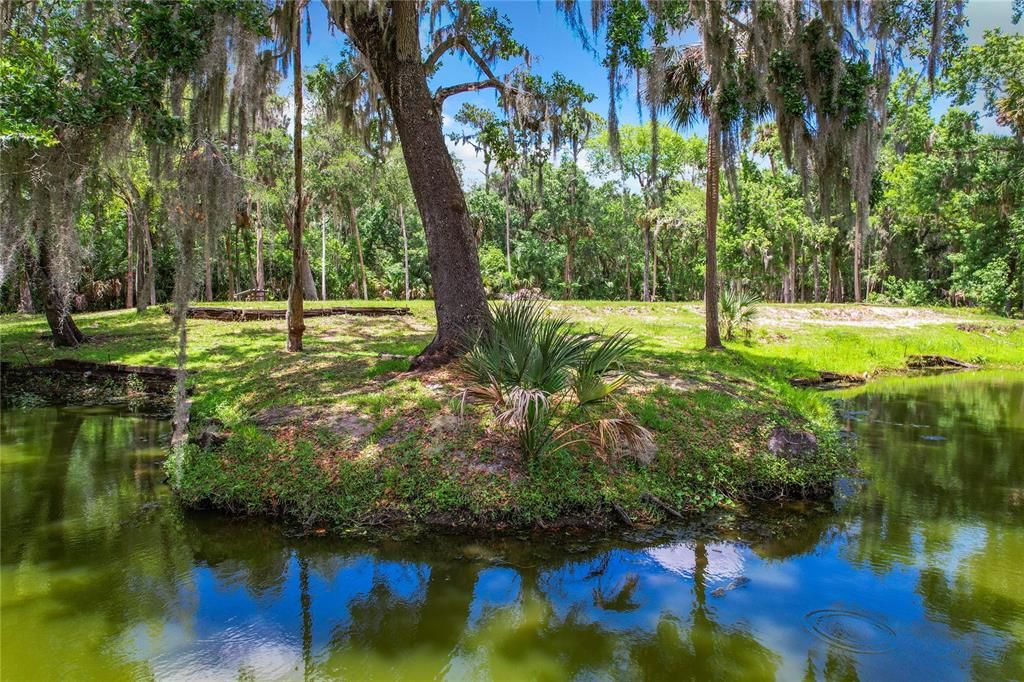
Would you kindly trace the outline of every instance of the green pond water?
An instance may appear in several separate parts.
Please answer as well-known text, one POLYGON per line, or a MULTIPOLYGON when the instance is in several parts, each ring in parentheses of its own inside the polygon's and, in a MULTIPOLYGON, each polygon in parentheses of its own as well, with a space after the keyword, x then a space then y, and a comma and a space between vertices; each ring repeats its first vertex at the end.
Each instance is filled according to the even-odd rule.
POLYGON ((1024 376, 975 373, 880 381, 853 392, 836 394, 867 483, 845 483, 837 501, 772 511, 771 530, 744 522, 738 531, 675 529, 598 538, 578 534, 489 540, 425 536, 416 541, 297 538, 275 524, 182 512, 174 506, 159 465, 170 432, 166 422, 96 409, 10 409, 2 414, 2 572, 0 578, 0 677, 6 680, 227 679, 662 679, 1011 680, 1024 678, 1024 376))

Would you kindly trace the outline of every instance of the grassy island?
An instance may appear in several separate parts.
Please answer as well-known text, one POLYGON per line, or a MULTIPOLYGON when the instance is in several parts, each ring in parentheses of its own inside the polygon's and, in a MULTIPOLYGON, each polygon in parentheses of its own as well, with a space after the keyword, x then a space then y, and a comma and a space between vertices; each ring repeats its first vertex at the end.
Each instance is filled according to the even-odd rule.
MULTIPOLYGON (((570 318, 579 331, 629 329, 640 343, 626 362, 635 380, 624 394, 624 406, 652 435, 657 449, 650 461, 597 455, 584 447, 571 447, 527 459, 488 409, 460 404, 460 380, 453 367, 407 373, 408 359, 430 340, 433 328, 432 304, 413 301, 411 316, 307 318, 304 353, 284 352, 284 321, 189 321, 189 367, 192 390, 191 440, 180 476, 179 498, 190 507, 282 516, 316 531, 414 523, 490 529, 655 522, 676 513, 686 515, 754 500, 819 495, 829 490, 832 479, 848 467, 828 393, 792 387, 789 380, 825 371, 864 377, 904 369, 911 355, 942 355, 989 367, 1024 368, 1024 324, 948 309, 807 305, 762 307, 755 327, 719 352, 702 352, 702 312, 698 303, 554 302, 550 310, 570 318), (773 431, 813 434, 817 451, 791 456, 768 447, 773 431)), ((141 314, 119 311, 81 315, 81 327, 91 340, 76 350, 50 348, 42 316, 8 315, 1 320, 7 360, 35 364, 62 357, 137 365, 175 366, 175 345, 167 315, 157 309, 141 314)), ((27 392, 10 400, 32 400, 27 392)))

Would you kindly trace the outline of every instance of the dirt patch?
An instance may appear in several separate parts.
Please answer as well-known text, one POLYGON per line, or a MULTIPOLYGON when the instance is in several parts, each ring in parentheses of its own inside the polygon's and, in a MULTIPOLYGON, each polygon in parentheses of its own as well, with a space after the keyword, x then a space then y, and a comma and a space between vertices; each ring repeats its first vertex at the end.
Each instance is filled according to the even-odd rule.
POLYGON ((344 436, 354 441, 360 441, 370 434, 374 427, 370 421, 350 410, 328 407, 321 408, 309 406, 276 406, 268 408, 255 416, 253 421, 262 428, 267 429, 301 424, 310 428, 323 428, 339 436, 344 436))
POLYGON ((759 324, 787 327, 794 327, 803 325, 846 326, 916 327, 930 324, 965 323, 969 319, 953 310, 947 312, 924 308, 862 305, 826 306, 819 307, 763 305, 759 307, 757 320, 759 324))

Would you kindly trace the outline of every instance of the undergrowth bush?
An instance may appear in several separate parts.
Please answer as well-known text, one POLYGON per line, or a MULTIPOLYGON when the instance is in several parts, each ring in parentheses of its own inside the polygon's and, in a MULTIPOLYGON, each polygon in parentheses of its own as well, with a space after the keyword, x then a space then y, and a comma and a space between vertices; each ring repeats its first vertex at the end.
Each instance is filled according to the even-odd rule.
POLYGON ((467 385, 462 394, 462 402, 491 406, 499 425, 514 431, 525 454, 530 458, 585 442, 605 456, 623 449, 645 454, 653 447, 650 434, 616 401, 616 396, 632 377, 622 367, 622 360, 637 344, 625 329, 608 336, 573 333, 568 318, 548 315, 547 304, 523 298, 492 306, 493 323, 490 332, 477 338, 460 364, 459 370, 467 385))

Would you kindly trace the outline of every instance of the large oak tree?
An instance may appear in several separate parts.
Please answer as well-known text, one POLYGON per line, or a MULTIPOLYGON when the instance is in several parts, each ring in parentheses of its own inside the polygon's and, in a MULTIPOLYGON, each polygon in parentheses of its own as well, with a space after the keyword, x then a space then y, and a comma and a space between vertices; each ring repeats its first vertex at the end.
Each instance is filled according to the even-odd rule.
POLYGON ((398 1, 326 0, 330 20, 347 35, 366 60, 391 109, 400 140, 416 202, 424 224, 437 321, 436 336, 414 361, 413 368, 426 368, 446 363, 459 354, 467 337, 487 327, 489 316, 476 245, 465 198, 442 132, 441 107, 451 95, 488 88, 503 89, 506 85, 492 72, 489 61, 521 54, 523 48, 512 40, 506 25, 475 3, 419 3, 398 1), (444 55, 459 49, 481 70, 480 80, 430 90, 428 78, 444 55), (425 55, 420 42, 421 17, 428 12, 432 23, 445 14, 453 18, 450 24, 432 33, 432 50, 425 55))

